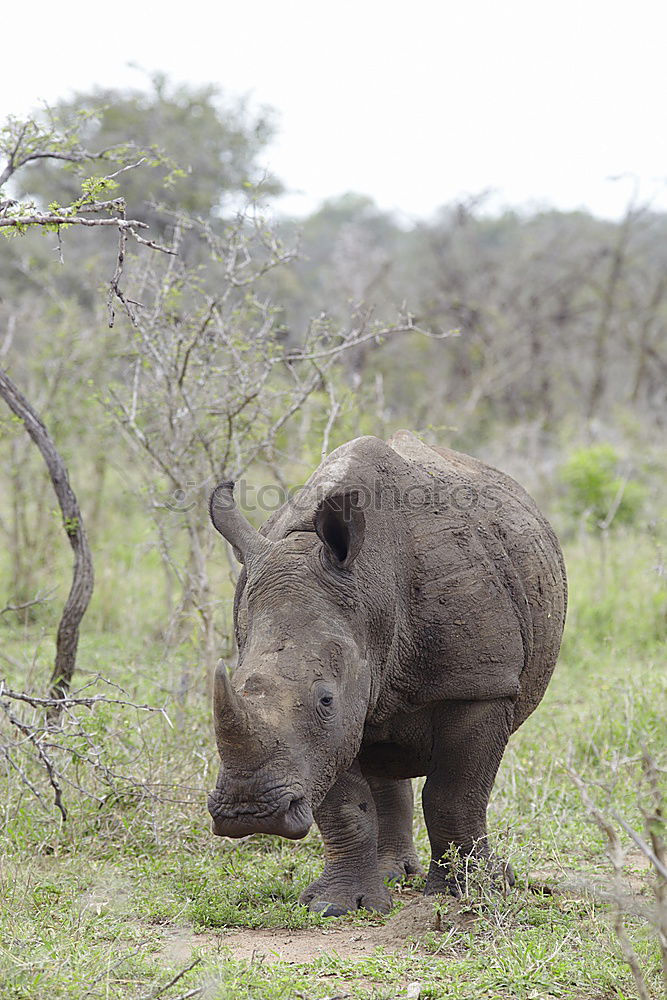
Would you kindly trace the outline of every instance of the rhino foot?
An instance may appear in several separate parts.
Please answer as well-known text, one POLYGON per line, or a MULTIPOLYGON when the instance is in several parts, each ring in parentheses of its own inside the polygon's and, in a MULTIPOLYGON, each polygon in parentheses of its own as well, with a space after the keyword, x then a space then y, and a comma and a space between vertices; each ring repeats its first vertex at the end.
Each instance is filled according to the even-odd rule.
POLYGON ((386 855, 379 858, 378 864, 381 877, 384 880, 392 883, 397 882, 407 877, 414 876, 423 876, 425 873, 417 857, 412 851, 402 856, 386 855))
POLYGON ((310 910, 326 917, 336 917, 360 909, 388 913, 391 908, 391 895, 382 882, 365 885, 361 882, 353 886, 347 881, 337 881, 333 878, 324 875, 308 886, 300 896, 300 902, 308 906, 310 910))

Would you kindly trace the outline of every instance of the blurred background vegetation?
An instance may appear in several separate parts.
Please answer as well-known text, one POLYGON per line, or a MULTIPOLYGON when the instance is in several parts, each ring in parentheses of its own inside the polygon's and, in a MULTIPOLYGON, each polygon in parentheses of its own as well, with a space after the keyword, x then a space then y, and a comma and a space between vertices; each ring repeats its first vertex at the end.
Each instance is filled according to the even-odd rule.
MULTIPOLYGON (((488 214, 484 195, 442 208, 435 217, 407 229, 361 194, 331 200, 303 221, 282 218, 271 208, 285 181, 266 175, 260 164, 272 131, 270 111, 256 117, 215 89, 178 86, 157 75, 146 92, 95 91, 51 109, 49 125, 90 151, 114 149, 117 162, 142 164, 119 175, 114 193, 126 199, 128 217, 150 222, 150 238, 179 245, 178 265, 138 247, 128 248, 127 295, 142 305, 108 326, 105 286, 114 270, 117 243, 107 229, 70 229, 62 234, 63 261, 59 263, 55 233, 28 232, 0 242, 0 359, 46 422, 68 464, 92 542, 98 581, 86 627, 99 631, 128 629, 154 639, 229 649, 229 599, 235 571, 208 532, 205 499, 218 475, 242 475, 255 485, 301 483, 319 461, 324 442, 329 449, 359 433, 386 435, 401 426, 504 467, 531 490, 564 536, 602 545, 610 532, 639 532, 660 547, 665 479, 663 449, 667 408, 667 218, 636 201, 618 222, 562 212, 488 214), (173 398, 185 356, 190 389, 197 399, 173 398)), ((19 423, 1 412, 0 581, 5 603, 19 604, 54 586, 52 602, 2 617, 5 624, 53 626, 70 556, 57 530, 52 493, 40 457, 19 423)), ((42 206, 71 204, 81 193, 82 178, 110 172, 103 162, 75 164, 42 157, 15 174, 11 196, 42 206)))

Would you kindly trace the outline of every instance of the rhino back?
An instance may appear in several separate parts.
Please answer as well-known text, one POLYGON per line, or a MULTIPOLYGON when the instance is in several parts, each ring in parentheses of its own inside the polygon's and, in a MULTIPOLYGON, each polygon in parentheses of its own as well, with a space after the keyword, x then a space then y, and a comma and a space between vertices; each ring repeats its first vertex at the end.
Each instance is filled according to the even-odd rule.
POLYGON ((486 697, 516 694, 514 728, 518 727, 541 700, 557 660, 566 612, 567 587, 562 553, 554 532, 527 492, 512 478, 478 460, 446 448, 427 446, 408 431, 400 431, 387 443, 403 458, 429 477, 431 488, 421 509, 409 512, 417 566, 412 590, 417 590, 416 616, 421 619, 432 642, 423 655, 431 657, 436 677, 446 664, 445 675, 460 697, 486 697))

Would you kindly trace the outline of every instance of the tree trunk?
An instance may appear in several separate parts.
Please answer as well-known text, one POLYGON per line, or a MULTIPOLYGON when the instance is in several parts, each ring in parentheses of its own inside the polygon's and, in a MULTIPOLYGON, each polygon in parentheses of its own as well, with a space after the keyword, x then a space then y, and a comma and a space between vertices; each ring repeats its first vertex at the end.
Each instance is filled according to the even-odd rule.
POLYGON ((5 372, 0 368, 0 395, 11 409, 23 422, 28 433, 40 451, 45 462, 61 509, 64 527, 74 554, 73 578, 71 588, 63 610, 57 634, 55 663, 50 682, 51 697, 60 698, 66 696, 75 669, 80 623, 87 608, 93 591, 94 579, 92 559, 78 502, 69 482, 67 469, 46 427, 25 398, 5 372))

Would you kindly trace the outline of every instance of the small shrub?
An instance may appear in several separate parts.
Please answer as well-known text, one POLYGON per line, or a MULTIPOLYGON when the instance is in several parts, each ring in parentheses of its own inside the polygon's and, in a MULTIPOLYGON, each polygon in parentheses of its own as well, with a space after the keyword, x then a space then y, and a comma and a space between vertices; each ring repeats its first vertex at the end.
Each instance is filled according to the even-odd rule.
POLYGON ((620 457, 612 445, 604 443, 576 449, 561 467, 560 478, 565 490, 564 500, 567 513, 577 520, 582 521, 592 530, 601 530, 614 524, 636 524, 645 500, 645 490, 641 483, 627 475, 622 474, 620 457))

